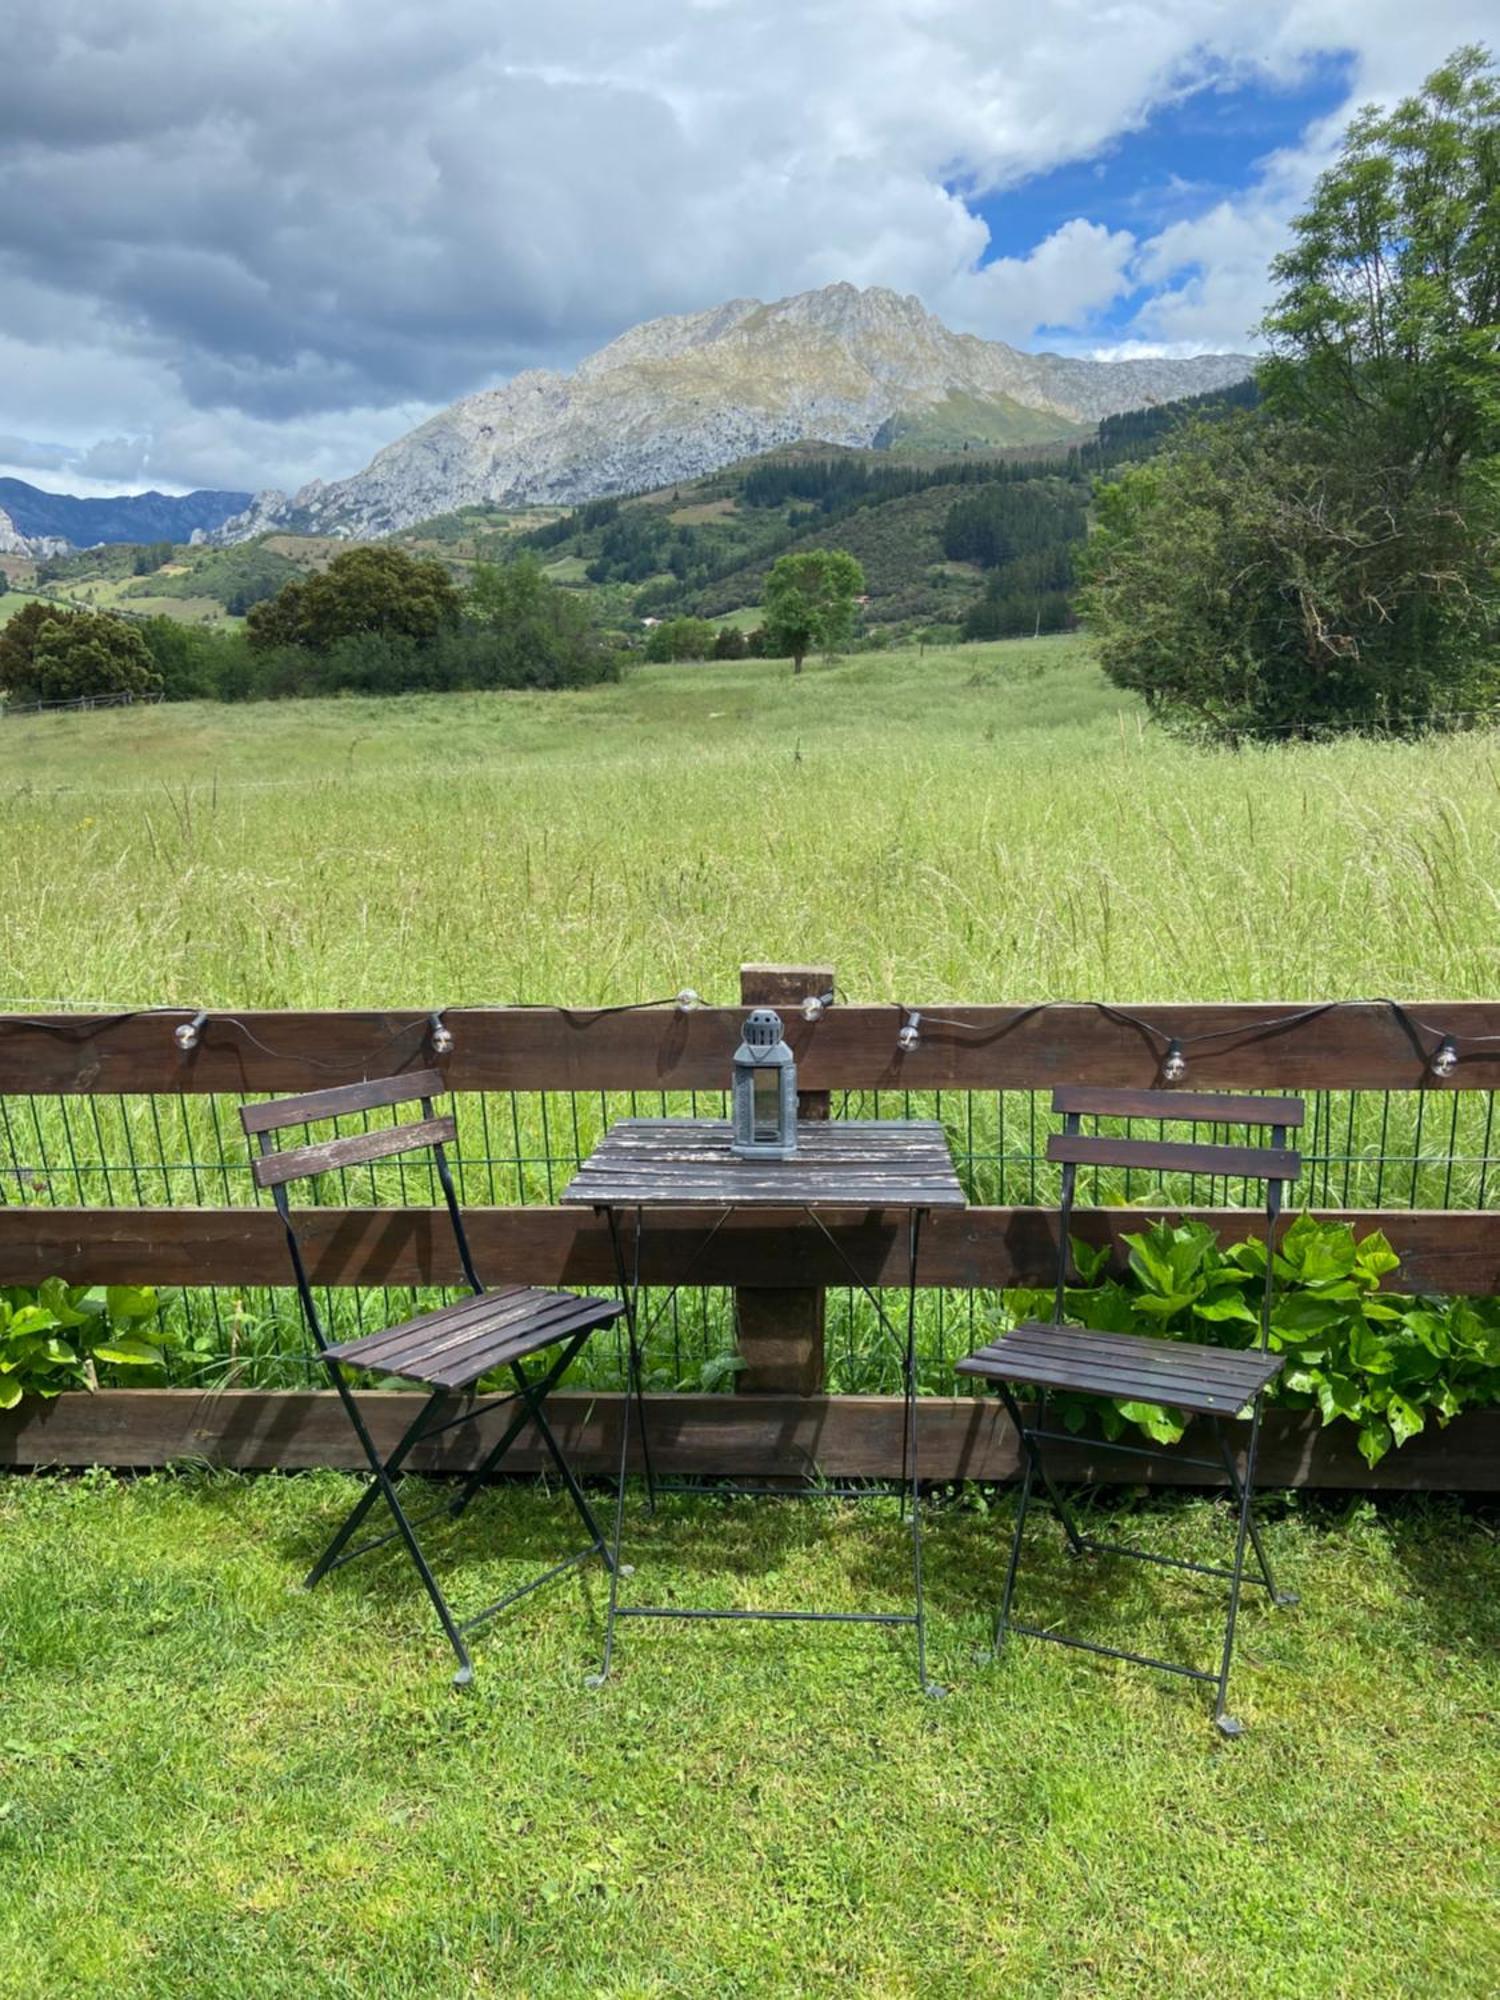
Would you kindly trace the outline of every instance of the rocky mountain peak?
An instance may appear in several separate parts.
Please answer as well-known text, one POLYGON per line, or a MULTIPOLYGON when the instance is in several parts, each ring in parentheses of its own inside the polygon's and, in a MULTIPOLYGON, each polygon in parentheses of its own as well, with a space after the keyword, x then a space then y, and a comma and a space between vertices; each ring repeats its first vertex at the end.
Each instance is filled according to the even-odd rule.
POLYGON ((482 504, 570 503, 701 476, 739 458, 805 439, 863 448, 931 431, 947 444, 1029 442, 1072 435, 1106 415, 1227 385, 1248 375, 1250 359, 1233 355, 1110 363, 1021 352, 1003 343, 953 333, 912 295, 841 282, 770 303, 741 297, 705 310, 656 319, 627 330, 566 375, 534 370, 464 398, 380 451, 365 471, 341 482, 313 482, 291 497, 263 494, 221 533, 232 540, 279 526, 326 534, 375 537, 458 507, 482 504))

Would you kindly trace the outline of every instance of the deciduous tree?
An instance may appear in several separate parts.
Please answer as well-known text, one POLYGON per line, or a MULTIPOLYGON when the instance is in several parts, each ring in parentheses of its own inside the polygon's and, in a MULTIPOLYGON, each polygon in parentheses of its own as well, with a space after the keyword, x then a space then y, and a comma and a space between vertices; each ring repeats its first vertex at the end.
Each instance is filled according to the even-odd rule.
POLYGON ((1101 488, 1082 607, 1112 678, 1143 693, 1159 714, 1226 731, 1426 726, 1488 705, 1500 692, 1496 644, 1500 555, 1500 84, 1482 51, 1464 49, 1391 112, 1362 112, 1272 270, 1281 292, 1264 325, 1272 351, 1259 376, 1266 399, 1261 414, 1185 432, 1156 459, 1101 488))
POLYGON ((793 657, 794 673, 800 674, 806 653, 815 645, 831 651, 852 637, 857 599, 864 588, 864 573, 857 559, 843 550, 818 549, 785 554, 773 565, 764 590, 764 628, 768 646, 793 657))

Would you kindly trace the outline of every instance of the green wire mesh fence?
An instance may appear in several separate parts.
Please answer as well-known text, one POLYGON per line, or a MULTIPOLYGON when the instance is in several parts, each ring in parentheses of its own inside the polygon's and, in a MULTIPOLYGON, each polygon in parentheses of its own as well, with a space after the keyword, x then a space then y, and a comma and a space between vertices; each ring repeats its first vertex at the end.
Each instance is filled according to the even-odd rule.
MULTIPOLYGON (((269 1201, 253 1188, 234 1100, 188 1095, 0 1097, 0 1205, 114 1208, 231 1207, 269 1201)), ((1499 1181, 1492 1092, 1308 1092, 1297 1205, 1331 1209, 1483 1209, 1499 1181)), ((466 1206, 549 1206, 614 1118, 726 1115, 719 1092, 469 1093, 453 1100, 460 1133, 452 1161, 466 1206)), ((1045 1159, 1047 1135, 1059 1128, 1045 1092, 1004 1091, 836 1092, 831 1115, 846 1118, 934 1118, 943 1123, 968 1200, 981 1206, 1054 1205, 1058 1172, 1045 1159)), ((289 1388, 323 1380, 290 1287, 178 1287, 164 1293, 160 1317, 172 1386, 289 1388)), ((655 1321, 645 1353, 649 1382, 655 1388, 714 1389, 731 1387, 735 1369, 733 1295, 723 1288, 691 1287, 669 1301, 647 1294, 643 1323, 655 1321)), ((828 1292, 825 1334, 828 1388, 835 1393, 895 1392, 900 1360, 866 1297, 846 1287, 828 1292)), ((919 1297, 918 1344, 923 1390, 952 1392, 951 1363, 990 1333, 998 1302, 988 1292, 929 1290, 919 1297)), ((1081 1204, 1139 1204, 1143 1217, 1162 1208, 1258 1206, 1259 1188, 1196 1174, 1149 1182, 1140 1173, 1089 1170, 1079 1179, 1081 1204)), ((442 1199, 430 1166, 401 1160, 341 1171, 310 1185, 317 1199, 343 1206, 434 1205, 442 1199)), ((321 1297, 328 1323, 343 1338, 392 1323, 453 1293, 384 1287, 328 1287, 321 1297)), ((621 1334, 592 1341, 573 1370, 577 1385, 618 1389, 625 1379, 621 1334)), ((1160 1122, 1135 1120, 1119 1129, 1159 1134, 1160 1122)))

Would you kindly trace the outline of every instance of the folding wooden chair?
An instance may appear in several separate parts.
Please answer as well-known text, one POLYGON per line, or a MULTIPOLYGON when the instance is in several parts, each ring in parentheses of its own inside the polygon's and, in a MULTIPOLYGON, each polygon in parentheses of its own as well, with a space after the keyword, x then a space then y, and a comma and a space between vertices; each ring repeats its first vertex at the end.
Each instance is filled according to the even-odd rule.
MULTIPOLYGON (((1217 1685, 1214 1722, 1226 1737, 1240 1734, 1243 1726, 1227 1712, 1227 1694, 1247 1543, 1254 1549, 1260 1582, 1278 1606, 1296 1602, 1295 1596, 1278 1591, 1254 1517, 1252 1498, 1264 1390, 1283 1367, 1283 1357, 1268 1350, 1275 1275, 1272 1251, 1284 1187, 1300 1173, 1300 1157, 1286 1147, 1287 1130, 1303 1125, 1304 1105, 1296 1099, 1069 1086, 1055 1090, 1052 1109, 1064 1115, 1064 1131, 1048 1141, 1047 1157, 1063 1165, 1054 1317, 1022 1324, 958 1364, 958 1371, 995 1383, 1021 1439, 1025 1463, 995 1639, 996 1654, 1013 1631, 1217 1685), (1226 1176, 1264 1182, 1267 1255, 1258 1344, 1249 1352, 1149 1336, 1097 1332, 1066 1323, 1063 1312, 1070 1265, 1069 1226, 1080 1164, 1226 1176), (1232 1567, 1199 1563, 1096 1540, 1080 1531, 1048 1472, 1044 1446, 1077 1441, 1046 1427, 1048 1394, 1054 1389, 1156 1403, 1208 1418, 1239 1517, 1232 1567), (1229 1602, 1220 1665, 1215 1671, 1122 1650, 1012 1620, 1011 1609, 1028 1509, 1035 1482, 1040 1481, 1063 1526, 1071 1554, 1112 1554, 1230 1580, 1229 1602), (1082 1116, 1270 1127, 1271 1145, 1234 1145, 1082 1134, 1082 1116), (1252 1417, 1242 1477, 1225 1440, 1221 1422, 1248 1407, 1252 1417), (1018 1384, 1038 1390, 1035 1421, 1025 1419, 1014 1394, 1018 1384)), ((1188 1459, 1140 1445, 1092 1439, 1090 1447, 1220 1469, 1213 1459, 1188 1459)))
POLYGON ((457 1137, 453 1116, 434 1116, 432 1100, 447 1089, 440 1072, 430 1070, 311 1092, 239 1109, 243 1128, 260 1146, 252 1170, 257 1186, 269 1188, 286 1232, 293 1272, 307 1323, 372 1470, 371 1482, 305 1580, 309 1589, 331 1570, 398 1537, 403 1541, 460 1664, 453 1684, 466 1686, 473 1676, 464 1634, 597 1551, 612 1566, 607 1540, 547 1421, 544 1402, 590 1334, 623 1314, 624 1303, 514 1285, 486 1291, 476 1274, 445 1150, 457 1137), (313 1295, 287 1192, 289 1183, 412 1152, 429 1152, 439 1178, 470 1298, 423 1313, 390 1328, 341 1343, 328 1342, 313 1295), (395 1485, 395 1474, 419 1443, 509 1402, 518 1406, 497 1440, 445 1509, 453 1517, 461 1514, 528 1423, 535 1426, 590 1537, 588 1545, 461 1623, 456 1621, 420 1547, 395 1485), (346 1369, 366 1370, 421 1383, 432 1392, 389 1456, 382 1460, 346 1377, 346 1369), (281 1149, 272 1145, 273 1132, 419 1101, 421 1121, 392 1124, 281 1149), (470 1391, 481 1375, 507 1369, 516 1388, 438 1420, 444 1399, 470 1391), (395 1524, 389 1532, 346 1546, 378 1498, 383 1499, 395 1524), (546 1350, 557 1350, 529 1376, 521 1362, 546 1350))

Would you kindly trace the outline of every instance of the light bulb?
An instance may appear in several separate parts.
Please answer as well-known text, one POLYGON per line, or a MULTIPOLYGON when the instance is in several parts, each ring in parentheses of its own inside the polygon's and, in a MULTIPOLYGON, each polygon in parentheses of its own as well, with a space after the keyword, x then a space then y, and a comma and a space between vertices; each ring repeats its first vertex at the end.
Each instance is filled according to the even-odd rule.
POLYGON ((455 1045, 454 1036, 443 1019, 442 1014, 438 1012, 430 1015, 430 1047, 435 1055, 444 1056, 452 1053, 455 1045))
POLYGON ((676 997, 676 1006, 678 1011, 684 1013, 694 1011, 701 1003, 699 994, 691 988, 683 988, 676 997))
POLYGON ((1459 1065, 1459 1053, 1451 1037, 1445 1037, 1430 1058, 1429 1065, 1432 1075, 1446 1080, 1454 1075, 1459 1065))
POLYGON ((198 1012, 191 1020, 180 1023, 174 1029, 174 1039, 179 1049, 184 1052, 190 1052, 199 1046, 201 1035, 201 1029, 207 1018, 206 1013, 198 1012))
POLYGON ((1172 1040, 1162 1063, 1162 1076, 1164 1081, 1170 1084, 1180 1083, 1187 1076, 1188 1066, 1187 1060, 1178 1041, 1172 1040))
POLYGON ((919 1025, 921 1015, 916 1012, 909 1012, 897 1036, 898 1050, 904 1054, 914 1053, 919 1047, 920 1043, 919 1025))
POLYGON ((800 1012, 805 1021, 813 1023, 821 1019, 826 1009, 826 1003, 820 995, 808 995, 800 1002, 800 1012))

